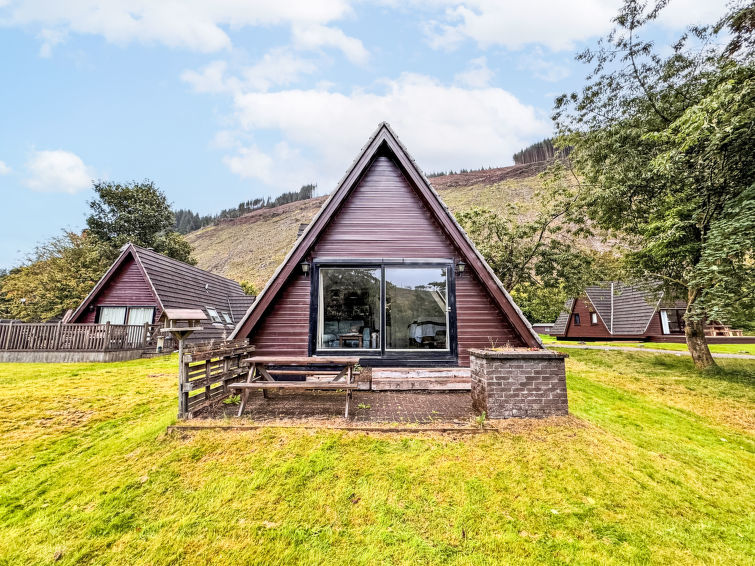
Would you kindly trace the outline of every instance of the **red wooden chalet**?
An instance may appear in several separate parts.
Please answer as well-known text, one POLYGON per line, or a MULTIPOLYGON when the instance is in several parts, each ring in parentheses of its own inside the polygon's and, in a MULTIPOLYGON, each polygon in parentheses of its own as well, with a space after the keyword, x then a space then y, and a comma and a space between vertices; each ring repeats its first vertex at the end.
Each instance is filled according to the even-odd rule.
POLYGON ((120 255, 82 303, 65 321, 73 323, 158 324, 165 309, 201 309, 206 316, 201 330, 192 335, 191 341, 222 340, 227 338, 255 299, 245 294, 238 282, 213 274, 150 250, 129 243, 124 246, 120 255))
POLYGON ((259 356, 358 356, 362 366, 469 366, 469 349, 498 346, 542 348, 542 343, 514 302, 387 123, 381 123, 331 195, 306 229, 236 328, 231 338, 249 338, 259 356))

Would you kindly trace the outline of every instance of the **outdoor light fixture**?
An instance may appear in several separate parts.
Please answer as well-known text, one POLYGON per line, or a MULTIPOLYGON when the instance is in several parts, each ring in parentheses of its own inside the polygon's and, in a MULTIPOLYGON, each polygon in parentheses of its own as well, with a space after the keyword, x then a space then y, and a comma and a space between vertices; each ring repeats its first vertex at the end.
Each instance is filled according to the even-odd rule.
POLYGON ((306 277, 309 273, 309 269, 310 269, 309 263, 305 262, 300 264, 301 266, 302 271, 306 277))
POLYGON ((464 273, 466 267, 466 263, 462 261, 459 261, 457 264, 457 272, 460 276, 461 275, 464 273))

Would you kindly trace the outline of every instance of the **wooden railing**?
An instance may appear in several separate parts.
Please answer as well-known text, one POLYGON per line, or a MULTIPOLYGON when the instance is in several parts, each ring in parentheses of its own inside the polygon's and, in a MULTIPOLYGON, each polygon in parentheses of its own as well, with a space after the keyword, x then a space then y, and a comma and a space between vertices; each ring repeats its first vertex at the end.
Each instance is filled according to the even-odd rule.
MULTIPOLYGON (((142 349, 157 345, 160 326, 148 324, 140 325, 82 324, 43 323, 17 323, 13 322, 0 324, 0 351, 85 351, 98 352, 142 349)), ((172 344, 171 337, 166 337, 165 351, 170 351, 172 344)))
POLYGON ((253 354, 254 347, 245 341, 203 345, 187 346, 179 363, 179 418, 190 418, 200 410, 222 400, 230 394, 228 384, 246 374, 248 367, 244 365, 243 360, 253 354))

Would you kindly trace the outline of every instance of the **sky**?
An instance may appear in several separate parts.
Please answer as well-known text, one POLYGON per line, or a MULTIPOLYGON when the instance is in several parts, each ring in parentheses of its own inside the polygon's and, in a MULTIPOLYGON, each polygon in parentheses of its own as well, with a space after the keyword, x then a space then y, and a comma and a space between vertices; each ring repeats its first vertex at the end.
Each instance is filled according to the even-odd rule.
MULTIPOLYGON (((615 0, 274 0, 170 0, 0 0, 0 268, 18 265, 37 244, 67 229, 79 230, 84 226, 93 179, 117 182, 153 180, 175 206, 209 214, 256 197, 274 196, 312 182, 320 195, 331 191, 380 121, 389 122, 425 173, 511 164, 514 152, 553 134, 550 118, 554 96, 580 88, 587 70, 573 55, 608 32, 619 3, 615 0)), ((652 30, 654 40, 668 44, 689 24, 713 21, 725 11, 725 0, 673 0, 652 30)))

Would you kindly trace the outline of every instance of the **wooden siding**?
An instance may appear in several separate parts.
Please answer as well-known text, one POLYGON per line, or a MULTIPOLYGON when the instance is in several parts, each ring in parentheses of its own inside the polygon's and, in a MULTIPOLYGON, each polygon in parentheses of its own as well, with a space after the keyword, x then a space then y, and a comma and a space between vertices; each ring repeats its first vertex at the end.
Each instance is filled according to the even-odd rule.
POLYGON ((296 356, 306 356, 308 352, 309 320, 310 302, 310 279, 301 274, 290 280, 270 308, 267 315, 263 318, 249 337, 251 343, 256 347, 255 355, 296 356))
POLYGON ((566 338, 613 338, 599 315, 595 326, 590 324, 590 314, 595 311, 590 302, 584 298, 578 298, 575 302, 573 309, 567 324, 566 333, 566 338), (574 324, 574 314, 580 314, 580 326, 574 324))
MULTIPOLYGON (((308 258, 422 258, 455 259, 461 255, 425 206, 411 185, 391 159, 381 156, 375 159, 356 187, 313 246, 308 258)), ((249 338, 261 355, 307 355, 309 341, 310 279, 296 274, 284 287, 249 338)), ((469 366, 468 349, 497 345, 525 346, 506 317, 495 304, 477 276, 469 271, 456 280, 457 325, 460 366, 469 366)))
MULTIPOLYGON (((132 257, 125 259, 104 287, 93 299, 90 304, 96 307, 105 306, 153 306, 155 310, 155 317, 153 322, 159 319, 162 312, 149 284, 146 280, 141 270, 132 257)), ((93 310, 86 309, 72 322, 81 323, 95 323, 97 308, 93 310)))

